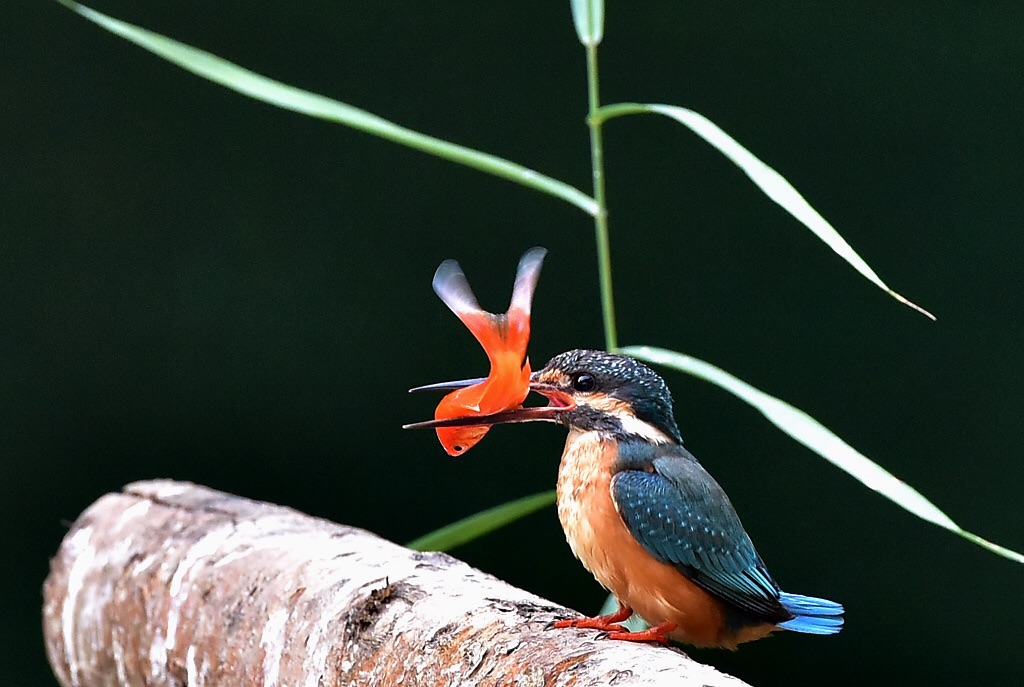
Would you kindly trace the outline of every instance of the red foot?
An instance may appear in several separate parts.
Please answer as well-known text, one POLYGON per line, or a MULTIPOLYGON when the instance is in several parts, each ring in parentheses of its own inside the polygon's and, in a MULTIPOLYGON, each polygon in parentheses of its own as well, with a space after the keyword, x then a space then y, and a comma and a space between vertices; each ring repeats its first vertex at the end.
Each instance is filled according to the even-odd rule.
POLYGON ((607 639, 629 641, 653 641, 658 642, 664 645, 668 645, 669 640, 666 634, 676 629, 677 623, 666 622, 639 632, 617 631, 612 631, 607 635, 607 639))
POLYGON ((616 634, 630 634, 624 626, 617 624, 626 620, 632 615, 633 611, 620 603, 619 608, 615 613, 591 618, 580 618, 555 621, 551 626, 555 628, 576 628, 595 629, 616 634))

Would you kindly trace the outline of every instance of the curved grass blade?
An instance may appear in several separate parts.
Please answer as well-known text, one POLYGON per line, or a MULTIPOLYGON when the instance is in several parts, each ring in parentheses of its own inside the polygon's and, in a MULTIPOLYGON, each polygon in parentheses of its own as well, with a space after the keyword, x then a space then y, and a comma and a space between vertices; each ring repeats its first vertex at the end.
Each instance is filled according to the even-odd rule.
POLYGON ((863 276, 897 300, 933 320, 935 316, 890 288, 852 248, 830 223, 822 217, 782 175, 759 159, 714 123, 698 113, 683 107, 655 104, 626 103, 604 106, 598 111, 596 118, 601 121, 628 114, 655 113, 667 116, 684 125, 718 150, 733 162, 770 198, 807 227, 863 276))
POLYGON ((869 487, 920 518, 946 529, 1000 555, 1020 563, 1024 563, 1024 555, 991 542, 963 529, 919 492, 854 449, 808 414, 777 398, 763 392, 719 368, 708 363, 684 354, 650 346, 631 346, 617 349, 621 353, 653 363, 664 365, 708 381, 732 393, 755 408, 782 431, 869 487))
POLYGON ((480 512, 455 522, 418 538, 406 545, 409 548, 421 551, 447 551, 478 538, 515 521, 555 502, 556 495, 553 490, 521 498, 480 512))
POLYGON ((575 29, 580 41, 583 45, 592 47, 598 45, 603 38, 604 16, 604 0, 570 0, 572 13, 575 29))
POLYGON ((508 160, 417 132, 350 105, 270 79, 209 53, 151 31, 111 17, 69 0, 58 0, 62 4, 101 27, 196 75, 257 100, 302 114, 345 125, 414 149, 498 176, 567 201, 593 216, 597 214, 597 204, 593 199, 575 187, 508 160))

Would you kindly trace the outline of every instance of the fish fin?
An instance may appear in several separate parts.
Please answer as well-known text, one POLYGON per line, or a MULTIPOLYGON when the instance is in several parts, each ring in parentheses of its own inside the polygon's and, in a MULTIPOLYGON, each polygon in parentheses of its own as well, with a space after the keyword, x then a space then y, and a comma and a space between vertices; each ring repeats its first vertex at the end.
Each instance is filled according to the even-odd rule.
POLYGON ((496 344, 495 338, 502 326, 505 315, 495 315, 482 309, 477 300, 460 265, 457 261, 450 259, 443 261, 436 271, 432 283, 435 292, 438 296, 470 331, 487 352, 496 344))
POLYGON ((529 316, 531 309, 533 296, 539 277, 543 261, 547 251, 541 247, 536 247, 526 251, 519 262, 512 296, 509 311, 518 310, 529 316))
POLYGON ((462 312, 482 311, 460 265, 456 260, 449 259, 442 262, 437 269, 433 278, 432 285, 435 292, 439 297, 455 314, 461 316, 462 312))
POLYGON ((505 349, 515 352, 518 357, 518 363, 521 369, 528 370, 528 362, 526 352, 530 336, 530 321, 533 296, 538 282, 543 261, 547 251, 539 246, 525 252, 518 265, 512 296, 508 312, 498 324, 497 331, 505 343, 505 349))

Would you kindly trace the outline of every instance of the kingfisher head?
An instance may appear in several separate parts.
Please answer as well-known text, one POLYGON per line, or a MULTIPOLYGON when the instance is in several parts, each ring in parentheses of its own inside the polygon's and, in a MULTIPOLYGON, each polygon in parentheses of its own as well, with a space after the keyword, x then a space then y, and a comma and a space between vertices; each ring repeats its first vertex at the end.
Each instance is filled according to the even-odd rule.
POLYGON ((531 389, 548 397, 553 420, 582 431, 594 431, 620 436, 631 436, 655 443, 681 443, 680 433, 674 417, 670 391, 662 378, 646 365, 630 357, 591 350, 572 350, 556 356, 531 377, 531 389))
MULTIPOLYGON (((480 415, 454 420, 428 421, 406 427, 428 427, 452 425, 495 424, 536 421, 557 422, 579 431, 592 431, 618 438, 630 437, 653 443, 683 443, 674 417, 670 392, 664 380, 646 365, 630 357, 592 350, 572 350, 556 356, 531 376, 530 390, 545 396, 549 401, 547 406, 518 408, 489 415, 480 415)), ((465 380, 420 387, 414 390, 446 390, 471 385, 482 380, 465 380)))

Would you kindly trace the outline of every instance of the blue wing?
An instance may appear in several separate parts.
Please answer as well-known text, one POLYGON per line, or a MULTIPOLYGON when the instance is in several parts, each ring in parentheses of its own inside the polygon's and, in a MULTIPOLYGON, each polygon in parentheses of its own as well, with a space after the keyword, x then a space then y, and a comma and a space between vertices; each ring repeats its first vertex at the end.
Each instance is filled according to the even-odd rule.
POLYGON ((620 515, 631 533, 650 554, 660 561, 674 565, 697 585, 756 619, 774 623, 790 620, 795 616, 782 602, 780 589, 765 567, 724 491, 688 451, 678 445, 655 445, 629 441, 621 443, 616 473, 611 482, 612 497, 620 515))

